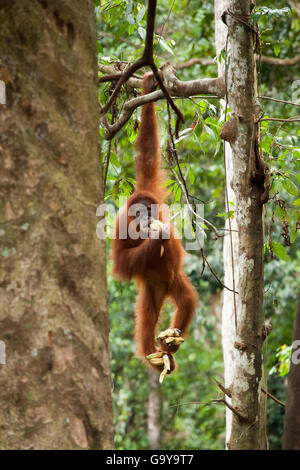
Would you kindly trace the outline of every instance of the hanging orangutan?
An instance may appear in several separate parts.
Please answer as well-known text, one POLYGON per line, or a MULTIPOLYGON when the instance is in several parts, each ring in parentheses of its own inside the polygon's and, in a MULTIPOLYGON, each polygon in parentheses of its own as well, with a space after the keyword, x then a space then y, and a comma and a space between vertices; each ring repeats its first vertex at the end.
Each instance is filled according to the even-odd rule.
MULTIPOLYGON (((173 355, 184 340, 182 336, 186 335, 188 327, 195 312, 197 301, 197 293, 182 268, 182 258, 186 253, 179 239, 175 237, 175 229, 169 221, 169 216, 164 203, 167 195, 164 185, 164 173, 161 169, 159 135, 154 102, 143 105, 139 133, 135 146, 137 152, 136 167, 137 188, 128 200, 126 205, 118 214, 116 221, 112 252, 113 260, 113 274, 125 281, 135 280, 138 291, 138 295, 135 307, 135 339, 138 346, 137 355, 162 374, 159 381, 162 381, 165 374, 170 373, 175 369, 175 361, 173 355), (164 301, 168 297, 178 306, 169 329, 159 334, 155 343, 155 330, 164 301)), ((143 76, 143 94, 147 94, 155 90, 153 75, 150 71, 143 76)))

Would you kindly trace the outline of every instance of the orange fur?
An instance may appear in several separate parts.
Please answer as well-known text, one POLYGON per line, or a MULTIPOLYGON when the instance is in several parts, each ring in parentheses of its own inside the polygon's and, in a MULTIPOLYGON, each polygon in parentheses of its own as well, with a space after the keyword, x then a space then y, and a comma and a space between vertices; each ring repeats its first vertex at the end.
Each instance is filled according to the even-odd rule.
MULTIPOLYGON (((168 215, 161 205, 166 197, 166 191, 163 186, 164 173, 161 169, 159 137, 154 103, 146 103, 142 109, 141 125, 135 147, 138 154, 136 162, 137 184, 137 189, 128 200, 126 206, 118 214, 115 227, 116 235, 114 240, 112 253, 114 266, 113 273, 121 279, 128 281, 134 278, 139 292, 135 307, 136 320, 135 339, 138 345, 137 355, 144 357, 156 351, 155 342, 155 330, 161 309, 166 298, 170 297, 178 307, 171 322, 171 327, 180 329, 184 336, 194 315, 197 302, 197 296, 196 291, 182 269, 182 259, 185 253, 179 239, 175 238, 175 229, 170 223, 170 235, 169 239, 163 239, 163 232, 160 232, 158 239, 140 239, 134 240, 129 237, 122 240, 119 236, 119 225, 124 222, 128 224, 135 219, 127 213, 132 205, 140 202, 144 204, 159 204, 158 218, 163 222, 168 222, 168 215), (163 244, 164 252, 161 257, 161 248, 163 244)), ((144 95, 154 90, 152 73, 146 73, 143 78, 143 89, 144 95)), ((171 370, 175 368, 175 361, 171 361, 171 370)), ((151 366, 158 370, 162 370, 162 366, 151 366)))

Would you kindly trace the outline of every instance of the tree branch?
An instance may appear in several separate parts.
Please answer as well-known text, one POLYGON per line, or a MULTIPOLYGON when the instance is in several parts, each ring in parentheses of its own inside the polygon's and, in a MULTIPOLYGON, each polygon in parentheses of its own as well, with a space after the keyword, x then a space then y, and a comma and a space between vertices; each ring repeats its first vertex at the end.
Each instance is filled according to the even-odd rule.
POLYGON ((165 87, 158 73, 158 70, 155 63, 153 55, 153 44, 156 9, 157 0, 148 0, 147 26, 145 44, 143 55, 136 61, 125 69, 119 79, 113 93, 106 104, 101 110, 101 114, 106 114, 109 108, 114 104, 123 84, 138 70, 145 66, 150 66, 158 82, 168 101, 180 120, 184 123, 184 118, 182 113, 175 104, 166 88, 165 87))
POLYGON ((259 99, 261 99, 273 101, 280 103, 291 105, 295 106, 300 107, 300 104, 298 103, 293 102, 289 101, 282 100, 273 98, 273 97, 262 96, 258 96, 259 99))
MULTIPOLYGON (((185 82, 177 79, 174 68, 170 64, 166 64, 159 73, 159 76, 162 75, 162 80, 166 85, 167 92, 174 97, 188 97, 199 94, 213 94, 221 98, 224 97, 225 90, 223 78, 219 78, 199 79, 185 82)), ((102 117, 102 122, 106 129, 106 134, 105 138, 108 140, 114 137, 119 130, 124 126, 131 116, 136 108, 150 102, 156 101, 165 97, 166 95, 162 90, 158 90, 151 93, 134 98, 126 102, 124 105, 122 113, 118 120, 112 125, 109 124, 105 116, 102 117)), ((130 86, 138 85, 142 86, 141 80, 131 78, 129 82, 130 86)), ((109 76, 113 75, 114 67, 104 66, 102 70, 109 73, 109 76)))
POLYGON ((263 388, 261 388, 262 392, 266 394, 268 397, 281 406, 285 408, 285 404, 263 388))
POLYGON ((300 63, 300 53, 292 58, 286 58, 282 59, 280 58, 276 58, 264 56, 261 57, 261 62, 266 63, 271 65, 280 66, 291 66, 296 65, 300 63))
MULTIPOLYGON (((296 65, 300 63, 300 54, 298 54, 291 58, 275 58, 262 55, 260 59, 262 63, 265 63, 276 66, 291 66, 296 65)), ((198 64, 205 66, 213 65, 215 66, 219 65, 217 61, 213 59, 197 58, 193 58, 186 62, 180 64, 176 64, 174 67, 178 70, 180 70, 191 67, 198 64)), ((257 56, 255 60, 259 60, 259 56, 257 56)))
POLYGON ((153 92, 146 95, 142 95, 136 98, 134 98, 125 103, 121 115, 117 121, 113 125, 109 124, 106 116, 102 116, 102 122, 106 129, 106 133, 105 138, 108 140, 112 139, 116 134, 126 123, 130 118, 136 108, 150 102, 156 101, 165 97, 164 93, 160 90, 158 90, 153 92))
MULTIPOLYGON (((98 64, 98 69, 103 73, 107 75, 100 77, 99 78, 99 82, 102 82, 111 81, 113 76, 115 76, 118 80, 126 67, 128 65, 125 63, 119 62, 115 62, 111 65, 98 64)), ((133 88, 142 88, 142 76, 140 79, 131 77, 127 80, 126 84, 133 88)))
POLYGON ((213 65, 217 65, 217 61, 215 59, 195 58, 194 59, 190 59, 189 61, 182 63, 176 64, 174 67, 178 70, 179 70, 191 67, 197 64, 203 65, 204 66, 213 65))

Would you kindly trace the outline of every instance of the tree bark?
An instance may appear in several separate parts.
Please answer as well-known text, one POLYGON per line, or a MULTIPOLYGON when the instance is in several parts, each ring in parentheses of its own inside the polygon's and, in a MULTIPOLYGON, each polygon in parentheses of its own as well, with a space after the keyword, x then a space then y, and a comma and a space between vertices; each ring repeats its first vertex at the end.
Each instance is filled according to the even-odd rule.
POLYGON ((0 106, 0 146, 2 154, 0 176, 1 220, 0 286, 1 290, 0 338, 6 345, 6 364, 0 366, 0 441, 2 449, 108 449, 113 447, 113 436, 109 346, 108 341, 109 328, 107 310, 105 244, 96 238, 96 209, 102 198, 99 150, 96 29, 93 2, 76 0, 35 0, 28 2, 17 0, 0 0, 0 45, 1 52, 0 79, 6 82, 6 105, 0 106))
POLYGON ((295 355, 294 359, 292 355, 292 357, 288 379, 288 388, 285 415, 283 441, 282 450, 300 450, 300 416, 299 412, 300 408, 300 370, 299 357, 300 335, 300 294, 299 292, 298 305, 295 324, 293 341, 295 345, 296 351, 292 351, 295 355))
MULTIPOLYGON (((224 359, 225 387, 230 389, 231 397, 231 405, 235 411, 227 410, 227 448, 232 449, 262 449, 266 447, 262 425, 261 407, 262 353, 262 306, 263 284, 263 233, 261 196, 264 185, 252 177, 253 163, 253 131, 256 112, 253 41, 253 31, 245 24, 250 13, 250 0, 216 0, 216 43, 219 52, 226 41, 223 27, 220 22, 222 14, 228 28, 228 68, 226 81, 228 101, 228 106, 231 111, 231 122, 234 133, 229 136, 231 149, 225 142, 227 178, 226 182, 229 202, 233 202, 236 206, 229 206, 230 210, 234 210, 234 218, 231 222, 232 234, 232 248, 229 234, 224 238, 224 282, 226 286, 237 291, 236 298, 236 315, 237 327, 235 327, 234 294, 225 289, 224 293, 223 322, 222 326, 224 359), (227 13, 223 14, 228 9, 235 17, 227 13), (233 283, 233 275, 235 279, 235 287, 233 283), (232 269, 232 257, 234 266, 232 269)), ((227 220, 226 228, 230 228, 227 220)), ((230 403, 229 396, 225 399, 230 403)))
POLYGON ((153 450, 157 450, 161 449, 161 387, 158 378, 157 372, 152 369, 148 369, 149 385, 148 411, 147 424, 147 429, 149 444, 149 448, 153 450))
MULTIPOLYGON (((233 381, 233 366, 235 329, 234 306, 234 295, 228 290, 224 288, 222 315, 222 340, 224 367, 224 382, 225 388, 230 388, 233 381)), ((235 261, 238 257, 238 239, 236 217, 231 220, 233 254, 231 251, 231 240, 229 235, 224 237, 223 248, 224 284, 228 287, 233 288, 232 256, 235 261)), ((226 46, 227 28, 221 18, 223 12, 229 8, 229 0, 215 0, 215 34, 217 57, 226 46)), ((233 171, 232 166, 232 152, 229 142, 224 141, 226 173, 226 185, 227 195, 229 202, 236 203, 235 193, 232 188, 233 171)), ((226 407, 226 443, 230 440, 232 420, 232 413, 230 409, 226 407)), ((225 76, 225 66, 224 61, 218 62, 218 76, 225 76)), ((222 99, 221 103, 222 109, 222 116, 224 119, 224 114, 226 102, 222 99)), ((236 280, 238 275, 237 263, 234 263, 235 275, 236 280)), ((225 229, 229 231, 229 218, 225 223, 225 229)), ((231 404, 231 397, 226 397, 229 404, 231 404)), ((225 203, 225 210, 228 210, 226 202, 225 203)))

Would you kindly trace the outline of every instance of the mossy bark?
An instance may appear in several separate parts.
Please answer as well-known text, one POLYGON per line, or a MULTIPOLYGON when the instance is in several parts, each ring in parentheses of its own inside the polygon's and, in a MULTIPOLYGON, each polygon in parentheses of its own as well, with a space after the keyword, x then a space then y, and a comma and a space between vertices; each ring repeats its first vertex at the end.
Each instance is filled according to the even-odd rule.
POLYGON ((104 242, 96 238, 96 208, 102 201, 98 122, 96 29, 93 2, 76 0, 0 0, 0 79, 6 83, 6 105, 0 105, 0 150, 1 154, 0 185, 0 239, 1 245, 0 290, 0 339, 6 344, 6 364, 0 366, 0 443, 2 449, 105 449, 113 447, 112 409, 106 290, 106 266, 104 242))

